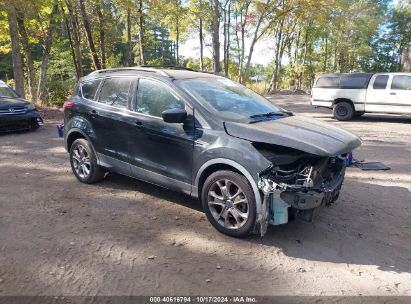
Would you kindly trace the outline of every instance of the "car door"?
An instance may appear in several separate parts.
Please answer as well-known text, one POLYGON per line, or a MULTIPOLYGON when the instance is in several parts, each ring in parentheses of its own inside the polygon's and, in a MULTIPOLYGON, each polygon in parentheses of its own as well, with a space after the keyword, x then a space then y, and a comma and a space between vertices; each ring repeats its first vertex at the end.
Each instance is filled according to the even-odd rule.
POLYGON ((102 148, 96 134, 98 130, 100 123, 97 118, 95 114, 98 110, 99 106, 97 102, 98 97, 98 93, 100 89, 104 79, 98 78, 97 79, 93 79, 82 82, 79 86, 79 93, 82 98, 82 102, 78 104, 78 108, 76 111, 75 116, 82 117, 86 119, 82 119, 76 120, 73 126, 86 131, 90 139, 95 151, 98 153, 101 152, 102 148))
POLYGON ((132 77, 122 77, 118 76, 105 79, 100 90, 98 98, 98 106, 93 110, 91 114, 96 125, 95 130, 99 147, 98 154, 99 160, 109 167, 115 167, 116 171, 123 174, 130 175, 130 169, 129 162, 130 158, 128 146, 129 144, 128 139, 129 125, 132 118, 131 112, 129 108, 132 99, 134 95, 134 90, 136 82, 136 78, 132 77))
POLYGON ((389 101, 392 109, 391 113, 410 114, 411 112, 411 74, 394 74, 391 81, 390 90, 390 97, 389 101))
POLYGON ((383 112, 387 110, 387 105, 389 102, 389 97, 390 99, 388 86, 389 78, 389 74, 378 74, 374 75, 369 84, 367 91, 365 106, 365 112, 383 112))
POLYGON ((191 193, 192 162, 193 158, 194 132, 194 125, 193 110, 188 103, 187 104, 178 92, 172 88, 170 84, 154 79, 144 77, 139 79, 136 96, 135 119, 132 136, 134 141, 131 146, 134 154, 131 169, 134 176, 162 186, 187 193, 191 193), (185 123, 167 123, 162 120, 162 112, 169 109, 185 109, 188 115, 185 123))

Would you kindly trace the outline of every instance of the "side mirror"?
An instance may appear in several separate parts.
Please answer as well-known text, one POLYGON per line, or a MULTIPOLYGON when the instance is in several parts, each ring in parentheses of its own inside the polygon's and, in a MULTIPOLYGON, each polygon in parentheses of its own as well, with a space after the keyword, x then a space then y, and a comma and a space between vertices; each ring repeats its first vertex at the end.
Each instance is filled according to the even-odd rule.
POLYGON ((186 110, 182 109, 170 109, 162 112, 162 117, 165 122, 170 123, 182 123, 186 120, 187 116, 187 114, 186 110))

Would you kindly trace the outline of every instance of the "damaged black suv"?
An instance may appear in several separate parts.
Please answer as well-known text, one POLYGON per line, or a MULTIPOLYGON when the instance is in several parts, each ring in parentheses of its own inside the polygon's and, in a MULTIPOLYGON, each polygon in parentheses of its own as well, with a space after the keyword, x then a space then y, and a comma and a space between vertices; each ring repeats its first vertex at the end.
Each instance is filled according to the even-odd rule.
POLYGON ((333 203, 338 197, 345 173, 344 156, 361 144, 360 139, 353 134, 329 124, 294 114, 276 106, 245 87, 224 77, 182 69, 135 67, 95 71, 80 80, 72 97, 64 104, 64 134, 66 150, 70 153, 70 162, 74 174, 82 183, 92 183, 104 178, 107 172, 115 172, 188 194, 201 200, 205 212, 212 225, 221 232, 236 237, 242 237, 254 232, 265 233, 268 224, 278 225, 287 223, 289 215, 299 213, 301 218, 311 221, 313 210, 321 205, 333 203))

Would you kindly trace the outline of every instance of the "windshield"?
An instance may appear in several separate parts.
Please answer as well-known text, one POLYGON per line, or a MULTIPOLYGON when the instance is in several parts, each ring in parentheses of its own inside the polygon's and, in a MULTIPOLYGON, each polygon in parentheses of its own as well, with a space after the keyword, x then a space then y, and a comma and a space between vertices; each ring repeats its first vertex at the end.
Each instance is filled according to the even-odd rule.
POLYGON ((285 115, 285 113, 279 108, 270 103, 268 100, 252 91, 244 86, 225 78, 215 78, 193 79, 182 80, 179 85, 189 94, 199 101, 211 112, 221 117, 225 120, 234 121, 248 121, 257 120, 257 118, 266 118, 285 115))
POLYGON ((17 93, 11 88, 4 83, 1 83, 0 81, 0 98, 2 97, 17 98, 19 97, 17 93))

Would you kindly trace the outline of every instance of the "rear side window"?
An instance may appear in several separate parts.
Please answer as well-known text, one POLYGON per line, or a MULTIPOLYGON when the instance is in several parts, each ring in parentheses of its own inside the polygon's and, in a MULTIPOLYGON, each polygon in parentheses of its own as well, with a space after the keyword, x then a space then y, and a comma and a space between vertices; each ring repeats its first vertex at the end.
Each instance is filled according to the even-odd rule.
POLYGON ((110 78, 106 79, 104 83, 100 93, 99 102, 116 107, 121 108, 126 108, 127 104, 130 94, 132 79, 124 77, 118 78, 110 78))
POLYGON ((411 76, 403 75, 397 75, 393 77, 393 80, 391 85, 391 89, 394 90, 411 90, 411 76))
POLYGON ((338 88, 340 84, 340 77, 319 77, 316 83, 316 87, 319 88, 338 88))
POLYGON ((346 76, 341 78, 340 88, 343 89, 360 89, 365 88, 368 83, 369 79, 369 76, 351 75, 350 76, 346 76))
POLYGON ((376 77, 373 84, 373 89, 380 90, 386 89, 387 85, 387 84, 389 77, 388 75, 380 75, 376 77))
POLYGON ((101 82, 101 79, 97 79, 93 80, 87 81, 81 84, 81 86, 82 96, 87 99, 92 100, 96 100, 96 94, 98 89, 101 82))

